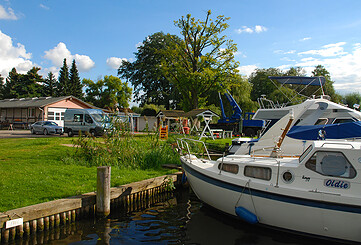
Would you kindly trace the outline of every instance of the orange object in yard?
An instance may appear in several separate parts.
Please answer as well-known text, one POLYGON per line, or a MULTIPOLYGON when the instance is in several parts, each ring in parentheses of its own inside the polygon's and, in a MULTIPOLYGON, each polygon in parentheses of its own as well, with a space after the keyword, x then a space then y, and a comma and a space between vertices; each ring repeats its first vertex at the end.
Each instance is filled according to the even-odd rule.
POLYGON ((183 127, 184 132, 185 134, 189 134, 190 132, 190 128, 188 127, 183 127))
POLYGON ((160 127, 160 132, 159 136, 160 134, 160 139, 168 139, 168 125, 165 127, 160 127))

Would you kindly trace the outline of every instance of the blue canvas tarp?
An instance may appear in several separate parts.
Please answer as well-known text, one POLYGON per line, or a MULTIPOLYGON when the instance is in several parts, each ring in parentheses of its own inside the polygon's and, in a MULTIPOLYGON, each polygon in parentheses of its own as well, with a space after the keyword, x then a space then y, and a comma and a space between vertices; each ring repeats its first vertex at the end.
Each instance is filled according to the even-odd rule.
POLYGON ((357 138, 361 138, 361 121, 356 121, 358 122, 353 122, 337 124, 317 125, 297 126, 293 126, 286 136, 296 139, 305 140, 316 140, 320 139, 319 133, 322 129, 325 133, 325 139, 338 139, 357 138))
POLYGON ((270 79, 277 80, 279 83, 284 84, 290 84, 305 85, 320 86, 322 83, 322 87, 324 85, 326 80, 325 79, 324 77, 308 77, 290 76, 278 76, 280 77, 273 76, 269 76, 270 79))

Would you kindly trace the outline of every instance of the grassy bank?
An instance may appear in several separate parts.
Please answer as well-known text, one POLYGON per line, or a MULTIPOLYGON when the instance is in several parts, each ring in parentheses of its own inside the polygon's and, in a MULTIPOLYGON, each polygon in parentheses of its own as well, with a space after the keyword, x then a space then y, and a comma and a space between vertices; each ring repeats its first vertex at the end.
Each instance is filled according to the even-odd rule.
MULTIPOLYGON (((13 139, 0 139, 0 212, 16 208, 80 194, 88 192, 95 191, 96 185, 96 166, 85 166, 74 161, 69 161, 69 157, 73 156, 75 149, 70 147, 64 146, 61 144, 72 144, 72 139, 63 137, 49 137, 51 138, 13 139)), ((112 167, 111 186, 117 186, 170 173, 170 170, 156 169, 140 169, 120 168, 112 167)))

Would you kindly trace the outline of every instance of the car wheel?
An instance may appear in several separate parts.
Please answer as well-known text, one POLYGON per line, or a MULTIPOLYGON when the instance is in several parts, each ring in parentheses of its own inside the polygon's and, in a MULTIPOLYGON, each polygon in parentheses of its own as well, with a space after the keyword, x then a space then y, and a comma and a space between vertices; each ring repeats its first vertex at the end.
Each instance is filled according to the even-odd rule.
POLYGON ((92 137, 96 137, 96 133, 95 130, 90 130, 89 132, 92 137))
POLYGON ((33 134, 37 134, 36 133, 34 129, 33 127, 31 130, 32 135, 33 134))
POLYGON ((43 133, 45 134, 43 135, 48 135, 48 133, 47 129, 44 129, 43 133))
POLYGON ((68 135, 68 137, 73 137, 74 135, 73 131, 70 129, 69 129, 67 133, 68 135))

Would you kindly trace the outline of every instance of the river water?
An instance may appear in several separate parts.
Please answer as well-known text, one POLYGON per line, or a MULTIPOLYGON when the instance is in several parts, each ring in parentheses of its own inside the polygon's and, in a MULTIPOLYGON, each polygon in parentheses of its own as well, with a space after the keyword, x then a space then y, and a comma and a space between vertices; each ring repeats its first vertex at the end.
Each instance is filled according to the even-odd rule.
POLYGON ((119 211, 112 211, 110 219, 99 221, 93 220, 81 221, 68 228, 61 233, 57 240, 48 241, 47 244, 208 244, 206 245, 217 244, 223 245, 232 244, 262 244, 266 245, 281 244, 309 245, 315 244, 320 245, 333 244, 331 242, 296 235, 263 227, 248 225, 235 218, 230 217, 217 211, 212 208, 201 203, 191 191, 186 189, 177 192, 172 195, 165 201, 154 204, 147 208, 139 211, 128 213, 123 213, 119 211))

